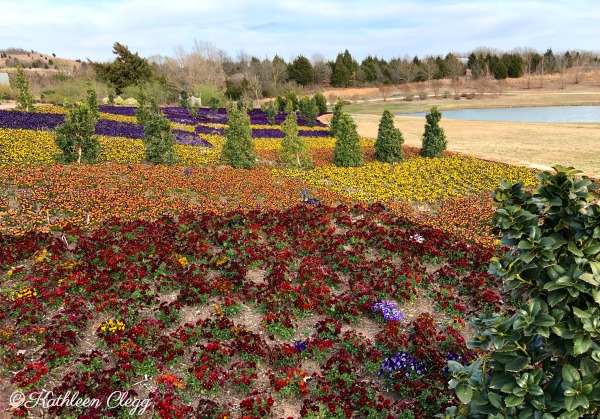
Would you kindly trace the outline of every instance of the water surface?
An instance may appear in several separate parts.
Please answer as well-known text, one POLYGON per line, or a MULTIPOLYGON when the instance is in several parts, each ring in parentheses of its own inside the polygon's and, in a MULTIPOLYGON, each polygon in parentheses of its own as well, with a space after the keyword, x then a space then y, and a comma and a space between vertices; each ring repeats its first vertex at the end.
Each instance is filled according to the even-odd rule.
MULTIPOLYGON (((547 107, 528 107, 506 108, 478 109, 467 109, 442 111, 442 119, 474 120, 516 122, 564 123, 600 123, 600 106, 551 106, 547 107)), ((411 116, 424 117, 426 113, 421 111, 421 113, 401 114, 397 114, 397 116, 411 116)))

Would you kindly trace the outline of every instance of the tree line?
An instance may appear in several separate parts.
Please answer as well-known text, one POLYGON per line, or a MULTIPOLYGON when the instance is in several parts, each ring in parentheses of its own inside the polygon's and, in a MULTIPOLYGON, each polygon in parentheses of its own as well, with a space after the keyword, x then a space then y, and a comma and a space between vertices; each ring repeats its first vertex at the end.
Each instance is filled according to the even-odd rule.
POLYGON ((263 59, 240 52, 234 58, 210 44, 196 41, 191 51, 186 51, 180 47, 176 49, 174 57, 158 56, 143 58, 118 42, 114 44, 113 52, 116 56, 115 61, 106 63, 90 62, 98 78, 112 86, 118 95, 128 86, 142 82, 157 83, 175 95, 183 91, 202 95, 205 103, 211 97, 219 94, 230 100, 258 100, 264 97, 274 97, 287 91, 291 88, 310 88, 403 85, 418 82, 428 82, 434 90, 439 89, 444 78, 456 82, 468 73, 475 79, 491 78, 498 80, 528 76, 561 73, 575 71, 576 82, 579 73, 589 67, 600 64, 600 57, 596 53, 585 51, 567 51, 563 53, 555 53, 550 49, 542 53, 529 49, 518 49, 511 52, 505 52, 481 48, 463 57, 453 53, 437 56, 393 58, 389 60, 369 55, 360 62, 347 50, 339 53, 334 60, 328 60, 320 54, 314 54, 310 59, 301 54, 288 62, 278 55, 263 59))

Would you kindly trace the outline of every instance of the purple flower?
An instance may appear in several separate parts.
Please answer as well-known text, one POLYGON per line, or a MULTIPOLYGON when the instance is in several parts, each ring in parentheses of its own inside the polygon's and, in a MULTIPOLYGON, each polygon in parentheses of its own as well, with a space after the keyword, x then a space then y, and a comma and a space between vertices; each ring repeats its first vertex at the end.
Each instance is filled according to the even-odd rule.
POLYGON ((387 322, 394 321, 401 321, 403 317, 403 314, 401 310, 398 310, 396 304, 390 301, 381 301, 375 303, 373 307, 373 311, 382 315, 387 322))
POLYGON ((134 139, 144 139, 144 130, 143 126, 136 124, 99 119, 95 126, 95 134, 113 137, 122 137, 134 139))
POLYGON ((298 352, 302 352, 302 351, 307 349, 308 345, 308 341, 295 341, 293 345, 295 345, 294 346, 298 352))
POLYGON ((117 115, 130 116, 135 116, 135 112, 138 107, 130 106, 122 106, 102 105, 98 105, 99 112, 117 115))
POLYGON ((0 110, 0 128, 24 129, 33 130, 53 130, 59 125, 64 123, 65 115, 60 114, 40 113, 35 112, 13 111, 0 110))
POLYGON ((403 372, 406 377, 410 376, 411 371, 413 371, 418 375, 422 375, 426 369, 425 364, 421 361, 403 351, 401 351, 396 354, 385 358, 378 373, 379 376, 384 376, 388 378, 393 378, 393 372, 403 372))

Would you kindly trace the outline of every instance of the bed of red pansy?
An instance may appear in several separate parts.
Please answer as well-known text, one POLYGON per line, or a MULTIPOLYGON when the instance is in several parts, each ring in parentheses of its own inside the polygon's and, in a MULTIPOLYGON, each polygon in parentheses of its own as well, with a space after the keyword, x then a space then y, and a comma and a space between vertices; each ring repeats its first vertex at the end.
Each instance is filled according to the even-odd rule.
POLYGON ((115 417, 288 418, 393 418, 432 417, 457 401, 448 388, 447 359, 469 361, 474 355, 465 348, 466 320, 477 312, 498 311, 503 304, 498 286, 486 271, 493 250, 473 245, 447 233, 402 218, 379 205, 332 206, 300 204, 292 209, 232 212, 222 216, 187 212, 151 221, 114 219, 86 233, 74 225, 66 225, 60 233, 30 232, 20 236, 0 234, 0 355, 2 359, 2 403, 14 416, 77 418, 115 417), (17 390, 25 396, 19 403, 8 399, 17 390), (31 402, 46 394, 47 404, 31 402), (70 395, 70 402, 57 400, 59 395, 70 395), (85 399, 97 401, 82 407, 85 399))

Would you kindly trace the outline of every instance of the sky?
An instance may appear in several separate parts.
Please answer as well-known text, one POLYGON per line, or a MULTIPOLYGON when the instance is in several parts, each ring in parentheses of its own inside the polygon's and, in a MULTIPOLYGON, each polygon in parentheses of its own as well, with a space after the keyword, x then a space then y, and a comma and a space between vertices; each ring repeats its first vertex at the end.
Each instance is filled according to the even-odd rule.
POLYGON ((147 58, 156 55, 174 57, 176 48, 190 52, 195 42, 208 43, 235 59, 241 53, 263 59, 278 55, 288 62, 301 55, 311 58, 315 53, 332 60, 347 48, 358 62, 369 55, 385 59, 453 53, 466 53, 482 47, 503 51, 511 51, 517 48, 532 48, 542 53, 551 48, 555 53, 570 50, 585 50, 600 51, 600 0, 481 0, 459 1, 433 0, 252 0, 19 0, 0 0, 0 48, 20 48, 65 58, 106 62, 114 60, 112 49, 115 42, 127 45, 131 51, 147 58))

